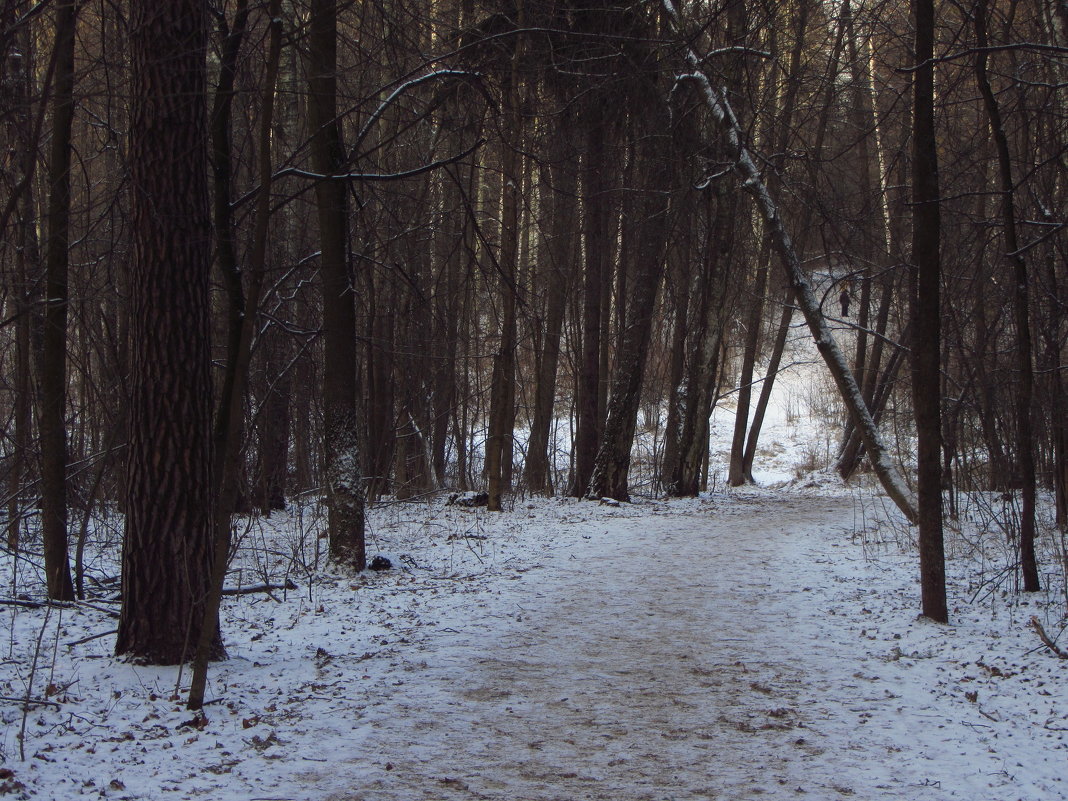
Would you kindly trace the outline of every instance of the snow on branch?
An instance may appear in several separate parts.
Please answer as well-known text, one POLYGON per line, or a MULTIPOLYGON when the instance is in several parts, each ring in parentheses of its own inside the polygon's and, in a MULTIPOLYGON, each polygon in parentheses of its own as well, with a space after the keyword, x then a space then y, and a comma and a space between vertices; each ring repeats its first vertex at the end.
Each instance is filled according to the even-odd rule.
POLYGON ((370 181, 388 181, 399 180, 414 177, 437 169, 459 161, 470 155, 486 141, 481 139, 467 149, 448 158, 436 160, 413 169, 394 173, 349 173, 325 174, 293 167, 280 170, 272 176, 272 181, 286 177, 299 177, 314 180, 336 180, 369 182, 370 181))
MULTIPOLYGON (((679 76, 678 82, 695 84, 717 124, 723 128, 735 171, 741 180, 743 189, 752 197, 767 228, 773 245, 817 346, 831 374, 861 437, 874 469, 884 489, 905 516, 912 522, 917 520, 916 502, 890 457, 846 359, 829 326, 772 197, 746 145, 743 130, 731 108, 725 91, 717 91, 701 67, 701 60, 690 45, 683 45, 683 52, 690 72, 679 76)), ((662 5, 676 34, 683 38, 681 20, 672 0, 662 0, 662 5)))
POLYGON ((386 110, 408 91, 425 83, 437 80, 468 78, 478 79, 482 77, 478 73, 460 70, 441 69, 425 74, 404 82, 396 88, 380 103, 378 107, 368 118, 358 133, 350 149, 350 154, 355 155, 360 145, 369 133, 374 124, 378 121, 386 110))

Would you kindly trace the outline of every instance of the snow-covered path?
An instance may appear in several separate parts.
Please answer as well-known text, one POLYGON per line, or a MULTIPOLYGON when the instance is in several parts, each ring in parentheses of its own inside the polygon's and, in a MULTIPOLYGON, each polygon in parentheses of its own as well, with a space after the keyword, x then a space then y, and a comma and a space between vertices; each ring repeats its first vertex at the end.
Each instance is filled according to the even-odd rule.
POLYGON ((279 568, 298 577, 297 592, 229 598, 224 622, 231 659, 212 667, 207 719, 191 719, 172 689, 185 683, 174 668, 137 667, 113 659, 107 619, 89 607, 49 618, 46 610, 11 609, 11 654, 0 665, 2 695, 57 698, 55 706, 36 706, 26 718, 25 761, 17 760, 21 711, 5 705, 0 755, 31 798, 64 799, 86 794, 117 799, 215 799, 219 801, 527 801, 841 798, 982 801, 1055 801, 1066 798, 1064 765, 1068 762, 1068 664, 1037 649, 1027 619, 1038 613, 1053 631, 1061 613, 1057 597, 1031 598, 998 591, 1001 573, 974 575, 974 561, 951 562, 953 626, 941 627, 916 619, 915 557, 895 541, 908 532, 870 525, 872 498, 798 487, 776 491, 746 490, 686 501, 650 502, 617 508, 564 499, 540 500, 503 515, 426 505, 400 505, 376 511, 372 543, 392 556, 399 569, 353 578, 315 572, 301 579, 286 549, 315 545, 284 527, 249 534, 241 564, 279 581, 279 568), (26 676, 35 648, 52 655, 46 678, 26 676))
POLYGON ((416 687, 433 695, 405 698, 400 716, 376 722, 360 750, 393 763, 395 769, 368 794, 375 797, 391 788, 397 797, 504 797, 528 799, 631 799, 748 798, 798 784, 804 757, 818 749, 800 728, 799 693, 808 667, 823 660, 816 646, 808 664, 791 663, 781 641, 797 635, 781 549, 789 535, 773 522, 787 516, 793 526, 827 521, 827 501, 804 499, 805 510, 757 506, 744 516, 711 513, 651 521, 645 517, 594 536, 524 582, 496 613, 508 622, 459 634, 450 659, 416 687))
MULTIPOLYGON (((600 799, 911 798, 983 798, 1008 780, 998 757, 985 766, 973 761, 990 726, 961 730, 928 697, 941 664, 915 669, 921 657, 901 660, 900 630, 886 634, 881 656, 872 657, 872 640, 885 638, 864 628, 864 573, 875 583, 880 567, 857 558, 845 574, 836 560, 821 558, 821 550, 849 544, 842 531, 853 528, 853 506, 844 498, 755 496, 721 506, 664 507, 664 517, 655 514, 600 527, 590 520, 589 531, 502 591, 458 628, 440 633, 404 655, 405 683, 364 708, 350 740, 323 771, 306 771, 299 780, 309 798, 356 799, 600 799)), ((982 720, 961 696, 960 713, 982 720)), ((932 626, 916 623, 921 639, 932 626)))

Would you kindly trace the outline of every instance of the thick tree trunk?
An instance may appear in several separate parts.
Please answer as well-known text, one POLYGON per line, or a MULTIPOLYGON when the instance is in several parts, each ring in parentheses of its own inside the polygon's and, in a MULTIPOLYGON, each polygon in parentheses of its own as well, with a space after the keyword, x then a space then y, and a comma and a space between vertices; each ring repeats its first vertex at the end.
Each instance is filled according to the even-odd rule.
POLYGON ((211 224, 208 207, 206 89, 207 9, 195 0, 170 0, 152 4, 135 4, 131 10, 132 111, 130 125, 130 172, 131 228, 133 234, 131 363, 126 531, 124 536, 122 602, 116 652, 150 664, 174 664, 190 658, 200 635, 210 583, 215 500, 211 428, 210 323, 211 224))

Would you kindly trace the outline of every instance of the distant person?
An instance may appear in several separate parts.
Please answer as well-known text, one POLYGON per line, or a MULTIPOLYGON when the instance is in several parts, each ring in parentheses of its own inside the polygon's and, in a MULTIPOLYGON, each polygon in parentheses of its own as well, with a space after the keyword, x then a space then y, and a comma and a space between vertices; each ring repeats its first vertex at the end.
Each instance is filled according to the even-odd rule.
POLYGON ((839 298, 841 305, 841 314, 843 318, 847 318, 848 316, 850 301, 850 296, 847 289, 843 289, 839 298))

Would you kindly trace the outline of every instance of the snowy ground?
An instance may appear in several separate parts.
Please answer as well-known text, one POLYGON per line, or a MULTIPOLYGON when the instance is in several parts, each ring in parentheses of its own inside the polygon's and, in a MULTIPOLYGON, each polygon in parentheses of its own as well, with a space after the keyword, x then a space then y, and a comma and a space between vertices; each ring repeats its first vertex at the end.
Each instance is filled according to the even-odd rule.
POLYGON ((231 658, 213 669, 206 721, 197 720, 171 696, 188 681, 174 670, 131 666, 111 658, 112 637, 67 644, 115 625, 99 610, 5 609, 9 637, 0 675, 3 696, 53 701, 24 715, 20 703, 4 701, 1 747, 13 797, 280 799, 715 799, 777 798, 1068 799, 1068 664, 1043 649, 1027 621, 1036 613, 1052 634, 1064 628, 1064 598, 1003 595, 994 569, 964 558, 951 562, 953 625, 944 628, 916 619, 915 559, 897 546, 898 530, 867 525, 879 512, 868 501, 811 481, 774 491, 748 490, 693 501, 653 502, 617 508, 567 500, 525 502, 506 515, 417 504, 379 509, 374 518, 376 550, 389 554, 399 569, 352 578, 296 571, 285 554, 314 548, 290 518, 247 536, 244 562, 280 581, 287 567, 300 590, 230 598, 224 615, 231 658))
MULTIPOLYGON (((223 625, 231 659, 213 666, 205 718, 181 707, 189 672, 129 665, 113 658, 114 602, 65 609, 0 606, 0 796, 40 798, 333 800, 504 799, 515 801, 738 799, 931 799, 1053 801, 1068 796, 1068 664, 1043 647, 1029 624, 1032 614, 1068 647, 1064 577, 1049 537, 1041 546, 1046 592, 1026 598, 1013 590, 1012 551, 995 523, 1010 510, 977 498, 949 533, 952 624, 946 628, 918 619, 917 566, 908 529, 893 521, 876 494, 843 487, 825 474, 804 474, 827 447, 815 407, 821 403, 802 372, 784 382, 759 459, 761 488, 714 492, 697 500, 611 506, 571 500, 520 500, 504 515, 444 506, 442 498, 372 510, 370 552, 388 555, 395 569, 348 578, 324 569, 317 507, 309 504, 247 526, 231 580, 234 586, 294 581, 298 589, 228 597, 223 625)), ((92 575, 115 577, 115 519, 96 530, 112 547, 89 555, 92 575)), ((1 556, 0 569, 20 589, 33 583, 33 562, 1 556)))

